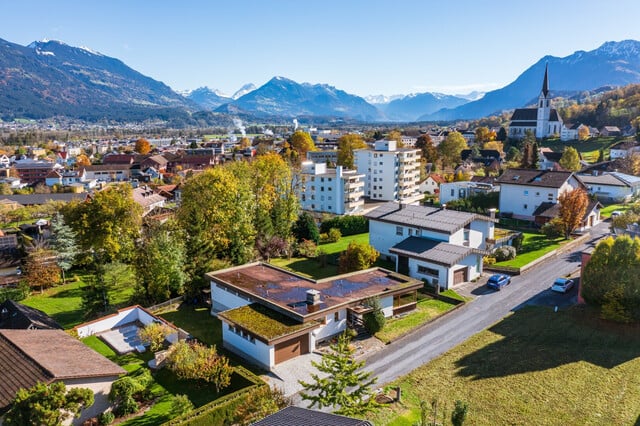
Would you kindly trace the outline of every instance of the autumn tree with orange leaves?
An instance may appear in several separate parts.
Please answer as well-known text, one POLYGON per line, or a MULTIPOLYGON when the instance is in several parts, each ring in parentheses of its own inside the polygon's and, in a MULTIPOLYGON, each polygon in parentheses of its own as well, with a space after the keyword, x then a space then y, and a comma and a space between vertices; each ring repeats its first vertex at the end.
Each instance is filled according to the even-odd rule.
POLYGON ((136 141, 135 145, 134 150, 139 153, 139 154, 144 155, 148 154, 151 150, 151 146, 147 139, 141 138, 140 138, 136 141))
POLYGON ((569 238, 571 233, 580 226, 586 212, 589 201, 587 193, 584 189, 580 188, 573 189, 575 190, 565 192, 558 197, 559 207, 560 208, 559 217, 562 221, 565 238, 569 238))

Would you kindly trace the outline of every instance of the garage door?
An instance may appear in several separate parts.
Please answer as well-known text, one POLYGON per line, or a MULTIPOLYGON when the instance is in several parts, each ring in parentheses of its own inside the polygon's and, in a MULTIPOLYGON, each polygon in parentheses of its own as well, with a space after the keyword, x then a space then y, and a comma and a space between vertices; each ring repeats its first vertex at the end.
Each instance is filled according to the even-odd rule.
POLYGON ((463 268, 458 270, 454 271, 453 276, 453 285, 463 283, 467 281, 467 268, 463 268))
POLYGON ((305 334, 287 341, 279 343, 275 345, 275 363, 278 364, 285 361, 300 355, 304 354, 309 353, 309 336, 305 334))

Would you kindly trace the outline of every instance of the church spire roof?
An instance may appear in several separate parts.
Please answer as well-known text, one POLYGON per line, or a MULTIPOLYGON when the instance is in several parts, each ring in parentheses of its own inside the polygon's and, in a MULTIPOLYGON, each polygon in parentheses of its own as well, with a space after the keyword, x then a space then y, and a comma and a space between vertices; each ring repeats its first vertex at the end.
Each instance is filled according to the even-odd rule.
POLYGON ((545 67, 545 71, 542 88, 542 92, 545 97, 547 97, 549 92, 548 75, 548 62, 545 67))

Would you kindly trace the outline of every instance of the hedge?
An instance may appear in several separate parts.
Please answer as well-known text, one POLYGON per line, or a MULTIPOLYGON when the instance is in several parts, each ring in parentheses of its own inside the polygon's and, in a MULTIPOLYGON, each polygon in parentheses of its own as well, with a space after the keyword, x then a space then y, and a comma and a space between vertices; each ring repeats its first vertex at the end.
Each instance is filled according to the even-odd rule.
POLYGON ((342 236, 347 236, 365 233, 369 231, 369 221, 363 216, 337 216, 331 219, 327 220, 321 223, 320 230, 321 233, 328 233, 332 228, 336 228, 340 230, 342 236))

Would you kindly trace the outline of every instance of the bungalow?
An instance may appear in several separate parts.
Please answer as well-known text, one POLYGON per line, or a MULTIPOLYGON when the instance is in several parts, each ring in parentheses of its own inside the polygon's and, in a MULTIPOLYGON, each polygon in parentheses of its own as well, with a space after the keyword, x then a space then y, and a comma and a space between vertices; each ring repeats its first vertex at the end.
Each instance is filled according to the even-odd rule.
POLYGON ((581 181, 586 185, 588 192, 602 202, 611 203, 619 203, 628 202, 632 198, 640 195, 640 177, 617 172, 596 173, 592 174, 582 174, 578 175, 581 181))
POLYGON ((413 310, 416 306, 417 290, 424 285, 420 281, 379 268, 374 268, 320 280, 312 280, 264 263, 252 263, 213 272, 207 274, 211 287, 212 315, 216 315, 222 322, 223 347, 268 370, 285 361, 315 350, 317 344, 343 332, 348 326, 361 324, 363 314, 371 310, 366 300, 377 297, 386 317, 413 310))
POLYGON ((640 147, 636 141, 622 141, 617 143, 610 147, 610 151, 609 155, 611 160, 622 158, 626 158, 632 154, 640 151, 640 147))
POLYGON ((0 371, 2 371, 2 386, 0 386, 0 413, 9 409, 19 388, 31 388, 38 382, 50 383, 63 382, 67 388, 90 388, 94 394, 94 404, 82 412, 80 418, 75 420, 73 424, 81 424, 84 420, 94 417, 103 412, 110 406, 108 398, 112 383, 127 371, 82 343, 62 330, 53 329, 31 330, 5 329, 0 331, 0 371))
POLYGON ((492 185, 494 184, 489 183, 470 181, 456 181, 454 182, 444 183, 440 185, 440 193, 439 200, 442 205, 456 200, 463 199, 479 194, 487 194, 495 191, 499 191, 499 187, 492 185))
POLYGON ((563 193, 580 187, 586 189, 585 185, 574 173, 567 171, 561 171, 526 169, 508 169, 495 181, 501 186, 499 208, 502 215, 524 220, 535 221, 535 211, 545 202, 554 204, 558 202, 558 198, 563 193))
MULTIPOLYGON (((602 204, 596 200, 590 200, 584 215, 583 216, 578 227, 576 228, 575 232, 581 232, 585 231, 601 222, 600 210, 603 208, 602 204)), ((542 225, 559 216, 560 212, 560 204, 543 202, 534 213, 535 219, 535 224, 542 225)))
POLYGON ((621 130, 616 126, 605 126, 600 129, 600 135, 604 137, 612 137, 621 136, 622 134, 621 130))
POLYGON ((488 253, 489 244, 493 241, 495 218, 482 215, 424 206, 407 206, 391 202, 379 207, 365 215, 370 221, 370 244, 390 261, 395 261, 397 271, 415 278, 422 279, 446 289, 456 285, 479 277, 482 272, 482 257, 488 253))

